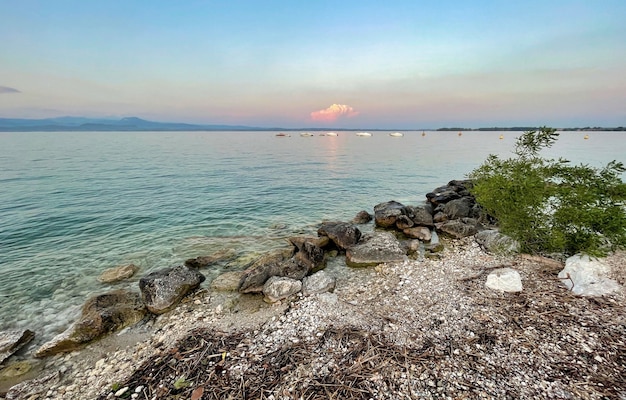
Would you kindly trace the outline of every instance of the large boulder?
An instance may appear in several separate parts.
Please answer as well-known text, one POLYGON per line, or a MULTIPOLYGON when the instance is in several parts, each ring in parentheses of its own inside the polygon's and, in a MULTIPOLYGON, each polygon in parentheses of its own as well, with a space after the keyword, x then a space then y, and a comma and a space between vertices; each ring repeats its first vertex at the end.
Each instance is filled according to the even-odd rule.
POLYGON ((151 273, 140 279, 139 284, 143 301, 149 311, 155 314, 162 314, 174 308, 177 304, 185 295, 194 290, 205 280, 205 276, 195 269, 184 266, 176 266, 162 269, 151 273))
POLYGON ((317 232, 319 236, 327 236, 339 249, 344 250, 358 242, 361 236, 360 230, 352 224, 343 222, 324 222, 317 232))
POLYGON ((434 205, 438 205, 445 204, 453 200, 459 199, 467 196, 471 196, 469 189, 473 186, 471 180, 452 180, 447 185, 437 188, 431 192, 426 194, 427 200, 434 205))
POLYGON ((147 312, 139 294, 125 290, 117 290, 89 298, 83 306, 79 319, 68 329, 40 347, 35 353, 35 357, 44 357, 63 352, 75 350, 90 342, 103 336, 139 322, 147 312))
POLYGON ((271 252, 257 259, 243 272, 238 289, 239 293, 259 293, 263 291, 263 285, 269 278, 274 276, 285 277, 300 280, 311 271, 312 262, 304 261, 306 256, 302 255, 296 257, 297 246, 286 250, 279 250, 271 252))
POLYGON ((511 255, 519 252, 520 244, 509 236, 503 234, 496 230, 484 230, 475 234, 475 240, 484 250, 490 253, 498 255, 511 255))
POLYGON ((116 267, 110 268, 102 272, 102 273, 98 278, 99 281, 103 283, 113 283, 121 281, 129 278, 133 276, 140 268, 133 264, 129 264, 116 267))
POLYGON ((455 239, 460 239, 465 237, 472 236, 484 229, 478 220, 471 218, 462 218, 454 220, 447 221, 442 223, 437 226, 437 230, 455 239))
POLYGON ((29 330, 11 330, 0 332, 0 365, 8 358, 26 344, 30 342, 34 337, 35 333, 29 330))
POLYGON ((475 201, 472 197, 465 197, 460 197, 462 198, 452 200, 448 202, 442 207, 442 211, 450 220, 455 219, 470 217, 472 216, 473 208, 475 201))
POLYGON ((434 226, 433 217, 433 210, 431 204, 426 206, 412 207, 407 207, 410 217, 414 224, 418 226, 432 227, 434 226))
POLYGON ((403 204, 393 200, 388 202, 380 203, 374 207, 374 217, 376 226, 384 228, 391 228, 395 227, 396 222, 398 218, 402 215, 406 215, 407 213, 406 207, 403 204))
POLYGON ((607 276, 610 272, 610 267, 599 259, 593 259, 586 255, 575 255, 568 258, 562 271, 559 272, 558 277, 564 285, 576 295, 585 296, 600 296, 612 293, 620 289, 621 285, 607 276))
POLYGON ((372 232, 364 235, 359 243, 349 248, 346 252, 346 265, 353 267, 361 267, 374 266, 382 263, 399 262, 403 261, 407 259, 405 251, 396 237, 390 232, 372 232))

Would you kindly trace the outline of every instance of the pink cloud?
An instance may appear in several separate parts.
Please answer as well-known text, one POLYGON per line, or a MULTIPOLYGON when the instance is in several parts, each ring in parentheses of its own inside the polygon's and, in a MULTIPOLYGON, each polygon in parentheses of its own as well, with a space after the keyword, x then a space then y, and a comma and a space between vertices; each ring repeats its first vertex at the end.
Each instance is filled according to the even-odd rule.
POLYGON ((344 117, 353 117, 359 114, 359 112, 355 111, 351 106, 339 104, 332 104, 331 106, 325 109, 317 111, 311 112, 310 116, 313 121, 330 122, 336 121, 338 119, 344 117))

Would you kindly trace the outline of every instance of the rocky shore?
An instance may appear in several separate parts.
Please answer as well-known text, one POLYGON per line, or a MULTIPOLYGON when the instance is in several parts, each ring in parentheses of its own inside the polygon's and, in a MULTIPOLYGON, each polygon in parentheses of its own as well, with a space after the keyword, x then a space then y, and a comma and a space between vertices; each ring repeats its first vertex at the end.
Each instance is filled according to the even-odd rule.
MULTIPOLYGON (((50 353, 51 343, 36 350, 43 359, 29 377, 3 394, 6 399, 97 399, 120 398, 143 399, 179 398, 184 399, 265 398, 269 399, 534 398, 626 398, 626 255, 621 251, 601 260, 569 260, 566 268, 564 261, 517 254, 516 243, 492 230, 466 189, 467 182, 455 181, 428 194, 424 205, 408 206, 392 201, 374 206, 374 216, 364 211, 351 222, 321 223, 317 237, 294 237, 285 250, 269 253, 251 263, 245 271, 228 273, 205 285, 200 271, 216 259, 211 256, 187 260, 186 266, 167 269, 156 275, 142 278, 141 303, 137 297, 130 300, 128 320, 108 311, 84 320, 87 302, 80 320, 91 329, 94 321, 104 321, 104 333, 122 330, 93 342, 100 334, 73 341, 50 353), (604 274, 590 280, 576 267, 590 261, 604 274), (372 216, 377 229, 366 232, 359 230, 372 216), (162 303, 161 293, 170 289, 172 302, 162 303), (576 294, 586 284, 590 291, 576 294)), ((7 357, 0 374, 19 369, 19 364, 7 357)))

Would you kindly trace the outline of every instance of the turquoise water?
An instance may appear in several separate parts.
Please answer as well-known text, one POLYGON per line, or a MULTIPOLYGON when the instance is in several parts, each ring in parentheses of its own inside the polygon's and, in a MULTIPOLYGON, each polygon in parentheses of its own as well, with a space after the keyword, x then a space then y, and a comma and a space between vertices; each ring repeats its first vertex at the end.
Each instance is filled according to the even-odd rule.
MULTIPOLYGON (((422 202, 427 191, 463 176, 481 163, 489 153, 509 155, 517 133, 505 132, 427 132, 424 137, 421 132, 406 132, 404 137, 392 138, 385 132, 374 132, 370 138, 356 137, 354 132, 340 132, 338 137, 300 137, 296 131, 289 137, 275 137, 273 132, 144 132, 0 133, 0 329, 28 328, 36 331, 40 342, 65 329, 88 296, 114 288, 135 287, 140 276, 152 270, 181 263, 186 259, 228 248, 240 255, 225 268, 242 268, 255 254, 284 245, 284 238, 294 234, 315 233, 317 224, 325 219, 348 220, 363 208, 371 212, 375 204, 393 199, 410 205, 422 202), (130 262, 140 266, 141 271, 133 280, 112 286, 100 284, 96 278, 105 269, 130 262)), ((582 132, 566 132, 549 154, 600 166, 612 160, 626 161, 626 133, 591 133, 588 141, 582 132)), ((221 271, 215 269, 203 272, 210 277, 221 271)))

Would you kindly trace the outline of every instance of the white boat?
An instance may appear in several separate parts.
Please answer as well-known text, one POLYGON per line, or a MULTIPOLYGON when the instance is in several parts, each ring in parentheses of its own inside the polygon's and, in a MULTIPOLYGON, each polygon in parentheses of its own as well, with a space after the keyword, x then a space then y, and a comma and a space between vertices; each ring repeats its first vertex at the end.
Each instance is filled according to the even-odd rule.
POLYGON ((338 133, 334 132, 328 132, 324 135, 327 136, 338 136, 338 133))
POLYGON ((303 132, 299 134, 301 135, 299 136, 304 137, 312 137, 315 135, 309 132, 303 132))
POLYGON ((372 135, 371 133, 367 132, 360 132, 356 133, 356 136, 363 137, 371 137, 372 135))
POLYGON ((404 135, 403 133, 399 132, 392 132, 394 133, 389 133, 389 136, 394 137, 403 137, 404 135))
POLYGON ((279 137, 290 137, 291 135, 287 133, 284 133, 280 132, 282 133, 278 133, 274 136, 279 137))

